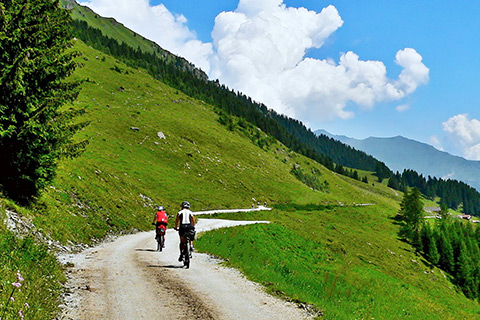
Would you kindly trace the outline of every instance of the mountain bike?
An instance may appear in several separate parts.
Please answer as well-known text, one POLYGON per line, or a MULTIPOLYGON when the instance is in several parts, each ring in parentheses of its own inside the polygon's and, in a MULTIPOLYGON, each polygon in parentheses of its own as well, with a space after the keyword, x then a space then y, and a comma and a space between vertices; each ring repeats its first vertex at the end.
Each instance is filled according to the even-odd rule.
POLYGON ((195 230, 189 230, 184 233, 183 238, 184 236, 185 242, 183 248, 182 255, 184 266, 188 269, 190 265, 190 263, 192 256, 192 252, 190 246, 190 242, 194 240, 195 236, 195 230))
POLYGON ((159 225, 156 229, 157 250, 157 251, 162 252, 163 248, 165 244, 165 240, 166 226, 162 225, 159 225))

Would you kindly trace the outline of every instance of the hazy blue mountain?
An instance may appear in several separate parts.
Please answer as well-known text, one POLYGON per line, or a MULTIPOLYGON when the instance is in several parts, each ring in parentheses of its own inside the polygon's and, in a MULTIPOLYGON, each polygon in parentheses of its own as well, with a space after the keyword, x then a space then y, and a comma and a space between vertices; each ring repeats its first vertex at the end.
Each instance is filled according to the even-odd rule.
POLYGON ((454 179, 465 182, 480 191, 480 161, 471 161, 439 150, 430 145, 413 140, 400 136, 389 138, 381 138, 371 137, 361 140, 356 139, 341 135, 333 135, 324 130, 316 130, 315 134, 323 134, 333 138, 351 146, 356 149, 363 151, 382 161, 394 172, 398 171, 401 172, 405 169, 412 169, 422 174, 426 177, 431 176, 447 179, 454 179))

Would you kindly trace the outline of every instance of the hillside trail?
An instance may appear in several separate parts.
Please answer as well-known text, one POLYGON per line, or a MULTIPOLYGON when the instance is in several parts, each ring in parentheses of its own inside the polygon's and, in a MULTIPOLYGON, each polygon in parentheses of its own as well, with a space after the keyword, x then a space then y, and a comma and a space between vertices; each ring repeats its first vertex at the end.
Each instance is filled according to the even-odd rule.
MULTIPOLYGON (((70 261, 73 266, 69 268, 67 286, 71 292, 67 297, 61 319, 89 320, 94 319, 270 319, 308 319, 312 317, 297 306, 266 294, 259 285, 248 280, 237 270, 221 266, 217 260, 206 254, 194 253, 190 268, 186 270, 178 260, 179 250, 179 238, 177 232, 169 228, 166 237, 166 246, 162 252, 155 252, 156 244, 153 231, 119 237, 115 241, 88 249, 79 254, 63 257, 64 262, 70 261)), ((197 223, 197 232, 214 229, 263 222, 247 221, 234 221, 215 219, 199 219, 197 223)))

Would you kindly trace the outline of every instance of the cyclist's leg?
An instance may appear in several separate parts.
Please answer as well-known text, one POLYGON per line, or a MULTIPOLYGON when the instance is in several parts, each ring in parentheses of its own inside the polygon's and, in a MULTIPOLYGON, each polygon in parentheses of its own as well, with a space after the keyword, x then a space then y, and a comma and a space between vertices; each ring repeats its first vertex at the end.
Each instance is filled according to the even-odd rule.
POLYGON ((186 239, 185 238, 182 234, 180 237, 179 251, 180 249, 180 255, 178 260, 181 261, 183 260, 183 254, 186 243, 186 239))

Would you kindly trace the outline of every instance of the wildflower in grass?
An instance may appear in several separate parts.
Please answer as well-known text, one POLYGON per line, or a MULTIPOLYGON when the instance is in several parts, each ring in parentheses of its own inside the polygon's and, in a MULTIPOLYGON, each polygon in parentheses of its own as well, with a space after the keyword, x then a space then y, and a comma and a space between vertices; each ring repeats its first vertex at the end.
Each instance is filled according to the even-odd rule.
POLYGON ((21 274, 19 270, 17 270, 17 279, 19 282, 23 282, 24 280, 24 279, 21 274))
MULTIPOLYGON (((3 319, 8 308, 9 303, 15 301, 15 299, 13 296, 15 292, 15 290, 21 291, 20 287, 21 287, 24 280, 19 270, 18 269, 16 274, 17 278, 17 282, 13 282, 11 283, 14 288, 13 289, 3 309, 2 316, 1 314, 0 320, 3 319)), ((23 309, 18 312, 19 318, 24 319, 23 309)), ((28 309, 29 307, 28 302, 23 305, 28 309)))

